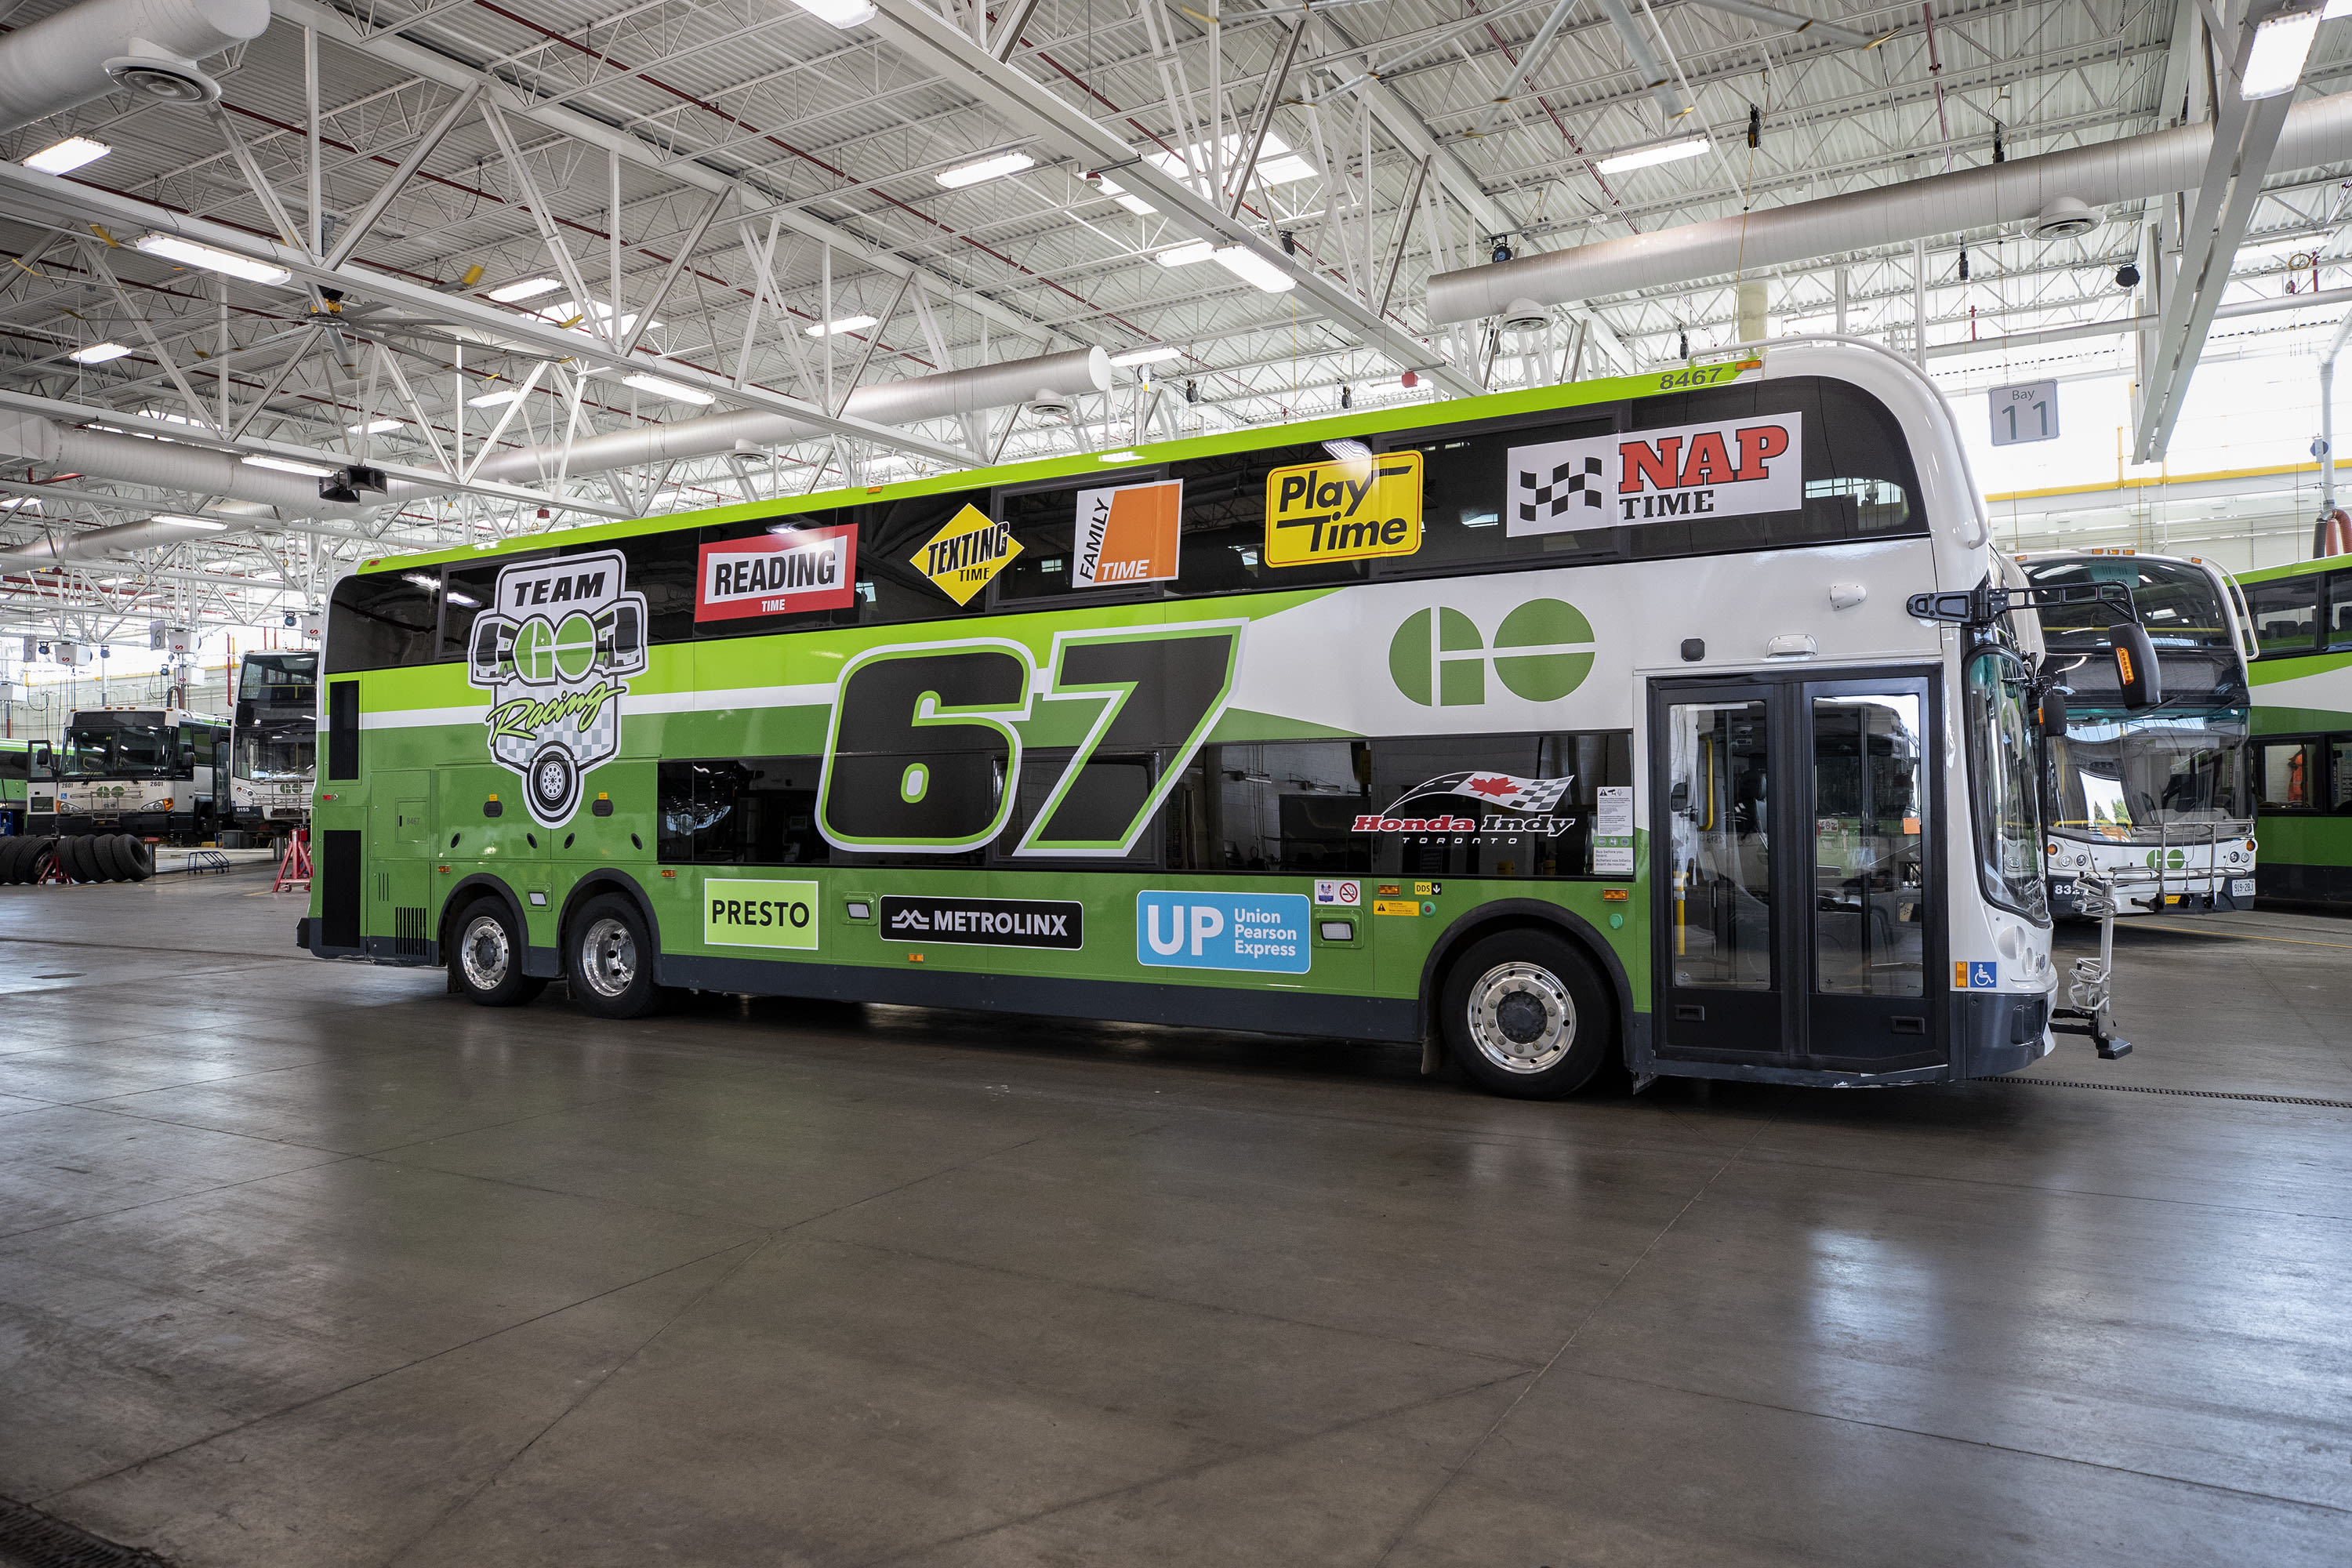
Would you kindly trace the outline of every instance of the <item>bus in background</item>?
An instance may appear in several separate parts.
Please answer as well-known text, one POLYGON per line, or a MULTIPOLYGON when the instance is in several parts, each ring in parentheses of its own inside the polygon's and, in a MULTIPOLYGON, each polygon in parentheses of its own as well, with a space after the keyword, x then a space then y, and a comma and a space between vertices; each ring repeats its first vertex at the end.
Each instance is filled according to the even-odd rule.
POLYGON ((239 662, 230 752, 230 794, 223 825, 268 837, 309 824, 315 768, 317 725, 317 651, 247 652, 239 662))
POLYGON ((61 836, 116 832, 189 845, 213 838, 216 827, 215 783, 225 774, 229 728, 227 721, 176 709, 127 708, 82 709, 71 712, 53 761, 56 798, 54 826, 43 829, 61 836))
POLYGON ((1527 1098, 1570 1092, 1603 1070, 1843 1086, 1946 1081, 2017 1069, 2049 1051, 2053 999, 2032 696, 2039 624, 2010 596, 1949 405, 1907 360, 1852 342, 1786 340, 1758 359, 1386 410, 367 562, 335 588, 327 628, 316 883, 296 941, 316 956, 449 967, 453 986, 486 1006, 526 1004, 557 977, 591 1015, 640 1016, 683 987, 1414 1042, 1438 1039, 1482 1088, 1527 1098))
POLYGON ((2266 900, 2352 907, 2352 555, 2249 573, 2242 579, 2258 650, 2252 669, 2254 787, 2263 850, 2258 889, 2266 900))
POLYGON ((2211 563, 2118 550, 2033 552, 2017 557, 2028 583, 2041 589, 2107 583, 2126 586, 2158 657, 2162 702, 2134 713, 2122 705, 2100 618, 2091 607, 2043 608, 2039 612, 2048 652, 2047 670, 2064 705, 2064 731, 2046 743, 2044 854, 2053 913, 2081 913, 2075 881, 2087 869, 2113 877, 2118 915, 2223 911, 2250 907, 2256 893, 2257 837, 2246 766, 2249 714, 2247 636, 2235 582, 2211 563))
POLYGON ((28 830, 27 816, 32 742, 22 739, 0 739, 0 836, 24 836, 28 830))

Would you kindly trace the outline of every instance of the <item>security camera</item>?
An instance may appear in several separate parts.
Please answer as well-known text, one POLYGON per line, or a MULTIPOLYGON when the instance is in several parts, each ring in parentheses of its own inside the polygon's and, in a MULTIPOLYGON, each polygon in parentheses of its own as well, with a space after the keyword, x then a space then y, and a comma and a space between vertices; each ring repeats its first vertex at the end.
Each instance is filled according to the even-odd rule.
POLYGON ((287 629, 292 629, 296 627, 298 623, 298 616, 293 612, 285 612, 282 616, 282 626, 287 629))

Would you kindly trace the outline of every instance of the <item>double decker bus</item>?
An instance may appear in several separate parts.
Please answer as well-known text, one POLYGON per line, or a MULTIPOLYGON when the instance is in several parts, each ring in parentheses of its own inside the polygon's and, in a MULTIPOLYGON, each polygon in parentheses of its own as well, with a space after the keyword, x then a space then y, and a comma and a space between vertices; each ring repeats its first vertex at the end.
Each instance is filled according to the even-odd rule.
POLYGON ((316 758, 318 652, 304 650, 248 652, 240 659, 230 747, 230 793, 224 823, 247 832, 271 836, 309 823, 316 758))
POLYGON ((2215 912, 2250 907, 2257 892, 2257 836, 2252 788, 2246 772, 2249 725, 2248 635, 2235 580, 2210 561, 2110 550, 2033 552, 2018 557, 2026 582, 2040 589, 2116 583, 2126 590, 2157 656, 2163 700, 2137 712, 2126 707, 2095 605, 2044 606, 2038 612, 2047 649, 2046 675, 2064 704, 2064 729, 2046 741, 2045 851, 2053 911, 2066 916, 2083 910, 2077 879, 2086 874, 2111 879, 2118 915, 2215 912))
POLYGON ((0 739, 0 836, 19 836, 28 832, 27 813, 33 743, 24 739, 0 739))
POLYGON ((2039 626, 1992 592, 2003 573, 1948 405, 1916 367, 1869 344, 1790 339, 1759 359, 1401 408, 370 562, 334 590, 323 652, 325 752, 315 807, 318 877, 297 941, 316 956, 449 966, 455 986, 486 1005, 526 1004, 555 979, 592 1015, 638 1016, 680 987, 1443 1044, 1479 1086, 1528 1098, 1572 1091, 1604 1069, 1827 1085, 1935 1082, 2016 1069, 2047 1052, 2056 982, 2043 884, 2031 679, 2039 626), (1982 605, 1949 625, 1914 595, 1982 605))
POLYGON ((2294 565, 2247 573, 2242 581, 2258 653, 2251 669, 2253 700, 2252 769, 2263 852, 2257 889, 2265 899, 2312 904, 2352 905, 2352 556, 2339 555, 2294 565))
POLYGON ((212 837, 216 822, 216 782, 222 775, 230 726, 225 719, 173 709, 112 707, 73 710, 50 763, 55 785, 54 825, 44 829, 63 836, 113 832, 189 844, 212 837))

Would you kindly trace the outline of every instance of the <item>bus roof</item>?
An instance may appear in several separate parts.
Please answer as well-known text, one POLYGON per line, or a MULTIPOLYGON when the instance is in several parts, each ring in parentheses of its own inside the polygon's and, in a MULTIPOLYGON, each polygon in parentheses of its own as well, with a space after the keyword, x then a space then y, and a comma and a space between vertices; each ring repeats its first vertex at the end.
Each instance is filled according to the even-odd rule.
POLYGON ((2329 571, 2352 569, 2352 554, 2341 554, 2276 567, 2262 568, 2233 574, 2239 584, 2259 583, 2303 575, 2322 574, 2329 571))
MULTIPOLYGON (((1267 427, 1260 426, 1212 436, 1123 447, 1112 451, 953 470, 924 479, 671 513, 656 518, 595 524, 418 553, 364 560, 361 572, 387 571, 606 541, 738 521, 828 510, 841 505, 1099 473, 1117 467, 1157 464, 1250 450, 1267 445, 1267 427)), ((1409 429, 1685 392, 1715 384, 1705 375, 1729 376, 1764 364, 1753 357, 1691 367, 1346 414, 1280 426, 1284 444, 1388 434, 1409 429)))

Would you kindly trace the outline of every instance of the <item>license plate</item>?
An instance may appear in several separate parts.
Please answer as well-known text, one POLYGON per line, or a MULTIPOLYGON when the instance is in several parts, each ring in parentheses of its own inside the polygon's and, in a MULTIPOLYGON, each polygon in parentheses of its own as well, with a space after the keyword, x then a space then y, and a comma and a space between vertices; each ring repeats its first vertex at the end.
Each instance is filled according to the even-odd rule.
POLYGON ((2249 899, 2255 896, 2255 879, 2251 878, 2232 879, 2230 884, 2230 895, 2234 899, 2245 898, 2249 899))

